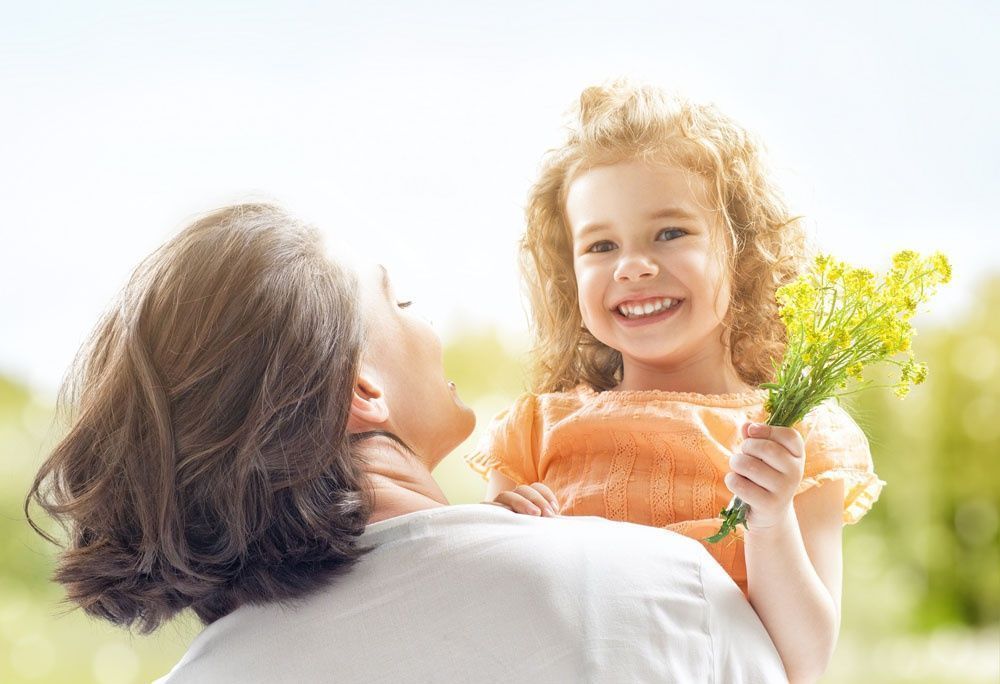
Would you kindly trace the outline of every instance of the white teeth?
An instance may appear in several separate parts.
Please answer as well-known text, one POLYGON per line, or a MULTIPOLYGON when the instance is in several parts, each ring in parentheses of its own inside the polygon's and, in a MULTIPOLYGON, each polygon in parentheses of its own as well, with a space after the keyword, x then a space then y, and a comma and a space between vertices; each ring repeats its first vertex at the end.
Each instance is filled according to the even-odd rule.
POLYGON ((622 315, 631 318, 644 317, 671 308, 676 305, 677 300, 669 298, 665 298, 657 300, 651 301, 642 304, 634 304, 626 303, 618 306, 618 310, 622 315))

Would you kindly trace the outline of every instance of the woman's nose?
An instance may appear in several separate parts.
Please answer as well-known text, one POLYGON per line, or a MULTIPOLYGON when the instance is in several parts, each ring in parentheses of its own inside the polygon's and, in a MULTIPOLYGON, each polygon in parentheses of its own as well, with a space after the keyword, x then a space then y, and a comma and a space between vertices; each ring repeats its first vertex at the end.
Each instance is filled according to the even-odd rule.
POLYGON ((635 252, 625 253, 624 251, 616 266, 614 276, 616 281, 625 281, 638 280, 643 278, 654 277, 658 274, 658 267, 655 262, 642 252, 635 252))

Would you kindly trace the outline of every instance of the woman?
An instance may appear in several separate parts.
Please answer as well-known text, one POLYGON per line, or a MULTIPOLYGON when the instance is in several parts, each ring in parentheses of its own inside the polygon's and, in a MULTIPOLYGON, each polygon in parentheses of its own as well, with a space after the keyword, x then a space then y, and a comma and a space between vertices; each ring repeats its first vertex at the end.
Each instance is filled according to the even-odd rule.
POLYGON ((493 506, 450 506, 429 471, 471 432, 475 420, 443 376, 440 342, 428 326, 394 298, 385 270, 377 266, 357 274, 323 255, 316 233, 273 206, 245 205, 223 209, 193 223, 144 262, 80 356, 69 396, 77 410, 70 430, 43 465, 27 499, 64 523, 70 538, 54 575, 74 602, 92 615, 148 633, 188 607, 208 625, 165 681, 486 681, 543 677, 556 681, 586 681, 613 675, 632 681, 665 677, 680 681, 776 681, 784 677, 774 647, 739 591, 697 543, 659 530, 589 518, 530 518, 493 506))

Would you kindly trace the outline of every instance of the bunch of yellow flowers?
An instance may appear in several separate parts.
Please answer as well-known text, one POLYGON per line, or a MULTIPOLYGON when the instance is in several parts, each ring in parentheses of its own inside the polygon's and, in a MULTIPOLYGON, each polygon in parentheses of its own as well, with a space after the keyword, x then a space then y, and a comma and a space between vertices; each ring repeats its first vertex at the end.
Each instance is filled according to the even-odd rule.
MULTIPOLYGON (((866 367, 878 362, 893 364, 901 370, 899 380, 893 387, 898 397, 904 397, 913 385, 923 382, 927 373, 926 365, 915 360, 910 343, 914 332, 910 322, 917 309, 934 294, 938 286, 951 280, 951 265, 941 252, 925 258, 909 249, 893 255, 891 270, 880 280, 868 269, 852 267, 827 255, 817 256, 811 269, 795 281, 778 289, 776 294, 780 316, 788 332, 786 350, 774 382, 760 385, 769 390, 765 406, 769 425, 789 427, 797 423, 813 408, 829 397, 845 395, 871 387, 871 383, 863 383, 853 391, 844 391, 852 380, 861 381, 866 367), (904 360, 891 358, 903 353, 908 354, 904 360)), ((746 526, 747 505, 735 496, 728 508, 722 511, 723 523, 718 533, 707 539, 712 543, 722 540, 738 525, 746 526)))

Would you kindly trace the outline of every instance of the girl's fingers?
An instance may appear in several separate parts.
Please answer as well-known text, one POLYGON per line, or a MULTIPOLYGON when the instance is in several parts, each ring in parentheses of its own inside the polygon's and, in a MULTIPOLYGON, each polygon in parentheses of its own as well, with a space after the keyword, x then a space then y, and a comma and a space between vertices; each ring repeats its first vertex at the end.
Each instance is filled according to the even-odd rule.
POLYGON ((534 486, 542 483, 535 483, 535 485, 520 485, 513 490, 515 493, 520 495, 536 506, 543 514, 550 515, 555 515, 555 511, 551 506, 546 497, 534 486))
POLYGON ((759 459, 775 470, 785 473, 795 471, 799 465, 795 461, 802 461, 794 455, 789 452, 781 445, 769 440, 750 438, 743 441, 739 448, 739 452, 759 459))
POLYGON ((531 484, 531 487, 537 490, 547 501, 554 512, 559 512, 560 506, 557 498, 550 488, 543 483, 539 482, 531 484))
POLYGON ((531 485, 519 485, 513 490, 502 492, 495 497, 494 503, 504 506, 517 513, 538 516, 556 516, 558 509, 558 501, 553 492, 545 485, 541 483, 535 483, 531 485))
POLYGON ((770 492, 775 492, 781 489, 786 478, 783 473, 772 468, 768 463, 751 455, 737 452, 730 458, 730 466, 733 472, 753 482, 762 488, 770 492))
POLYGON ((748 423, 744 429, 744 434, 750 438, 767 440, 777 443, 795 457, 802 457, 804 453, 804 444, 801 434, 792 427, 776 427, 761 423, 748 423))
POLYGON ((538 516, 542 513, 541 508, 537 506, 525 497, 513 491, 503 491, 495 497, 494 502, 504 506, 516 513, 538 516))
POLYGON ((772 497, 771 493, 748 479, 734 472, 725 474, 724 481, 728 489, 745 502, 752 508, 756 505, 759 506, 766 505, 772 497))

